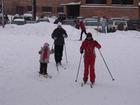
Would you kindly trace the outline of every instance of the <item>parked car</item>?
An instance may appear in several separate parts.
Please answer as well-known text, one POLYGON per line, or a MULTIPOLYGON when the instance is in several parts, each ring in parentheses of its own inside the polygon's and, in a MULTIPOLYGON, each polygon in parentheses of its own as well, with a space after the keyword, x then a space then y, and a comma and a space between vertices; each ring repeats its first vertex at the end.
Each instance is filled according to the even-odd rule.
POLYGON ((12 21, 12 24, 21 25, 27 24, 26 23, 25 19, 15 19, 12 21))
POLYGON ((90 29, 94 29, 100 32, 101 32, 102 28, 100 22, 97 20, 90 18, 92 19, 85 19, 85 22, 84 23, 86 28, 90 29))
POLYGON ((100 20, 100 17, 98 16, 92 16, 92 19, 99 20, 100 20))
POLYGON ((140 23, 138 23, 136 27, 136 30, 139 31, 140 31, 140 23))
POLYGON ((75 24, 74 19, 67 19, 63 21, 63 25, 68 25, 75 26, 75 24))
POLYGON ((17 14, 15 15, 14 16, 12 20, 17 19, 24 19, 24 16, 22 15, 17 14))
POLYGON ((42 18, 40 18, 36 21, 39 22, 50 22, 48 18, 46 17, 42 18))
POLYGON ((121 17, 127 21, 131 20, 127 17, 121 17))
MULTIPOLYGON (((127 21, 123 19, 109 19, 108 22, 107 28, 107 32, 116 32, 114 31, 118 30, 118 26, 121 26, 122 26, 123 23, 123 28, 122 30, 125 30, 126 32, 127 28, 127 21)), ((119 27, 119 28, 120 28, 121 27, 119 27)))
POLYGON ((26 23, 37 23, 36 19, 32 16, 24 15, 24 20, 25 18, 26 23))
POLYGON ((67 15, 65 13, 61 12, 59 12, 58 15, 59 15, 58 19, 62 20, 62 21, 66 19, 67 17, 67 15))
POLYGON ((59 16, 54 22, 54 24, 58 24, 56 23, 61 22, 63 25, 65 18, 66 20, 67 16, 65 13, 61 12, 59 12, 58 15, 59 16))
POLYGON ((140 23, 140 20, 130 20, 126 23, 128 23, 128 30, 135 30, 137 25, 140 23))
POLYGON ((59 19, 56 19, 54 22, 54 24, 58 24, 56 23, 61 22, 63 24, 65 22, 59 19))
POLYGON ((11 18, 11 24, 13 24, 13 21, 16 19, 24 19, 24 16, 22 15, 17 14, 15 15, 11 18))

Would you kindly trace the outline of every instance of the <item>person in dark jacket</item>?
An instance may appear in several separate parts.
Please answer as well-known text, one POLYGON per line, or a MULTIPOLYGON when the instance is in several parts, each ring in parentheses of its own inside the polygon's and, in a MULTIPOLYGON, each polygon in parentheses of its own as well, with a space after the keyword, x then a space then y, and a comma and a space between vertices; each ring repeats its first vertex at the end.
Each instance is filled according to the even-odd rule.
POLYGON ((95 50, 94 52, 95 48, 95 47, 99 49, 101 48, 101 45, 95 40, 93 40, 92 35, 91 33, 87 33, 87 37, 86 38, 82 43, 81 47, 80 48, 80 52, 81 54, 84 53, 84 75, 83 80, 85 84, 87 82, 89 73, 90 73, 90 82, 93 83, 95 82, 95 76, 96 78, 94 66, 95 62, 96 55, 95 54, 95 50))
POLYGON ((75 26, 77 27, 81 27, 81 35, 79 41, 83 40, 82 39, 82 37, 83 31, 86 35, 87 33, 86 32, 86 28, 85 27, 82 19, 79 20, 80 23, 75 26))
POLYGON ((53 40, 54 38, 54 46, 55 44, 54 49, 55 53, 54 53, 56 65, 58 66, 59 63, 61 66, 61 62, 63 54, 63 46, 65 43, 64 38, 67 38, 68 36, 66 32, 62 27, 62 23, 60 22, 59 21, 57 25, 59 26, 53 31, 52 36, 53 40))

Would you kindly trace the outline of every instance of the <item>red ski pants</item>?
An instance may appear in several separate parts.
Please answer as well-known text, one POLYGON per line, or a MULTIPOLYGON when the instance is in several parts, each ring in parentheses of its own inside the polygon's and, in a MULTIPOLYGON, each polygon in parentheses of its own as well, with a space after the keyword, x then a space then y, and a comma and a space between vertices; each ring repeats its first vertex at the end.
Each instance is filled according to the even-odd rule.
POLYGON ((85 58, 84 61, 84 75, 83 79, 85 82, 88 78, 89 73, 90 71, 90 81, 94 82, 95 80, 96 75, 95 74, 94 63, 95 65, 95 58, 85 58))

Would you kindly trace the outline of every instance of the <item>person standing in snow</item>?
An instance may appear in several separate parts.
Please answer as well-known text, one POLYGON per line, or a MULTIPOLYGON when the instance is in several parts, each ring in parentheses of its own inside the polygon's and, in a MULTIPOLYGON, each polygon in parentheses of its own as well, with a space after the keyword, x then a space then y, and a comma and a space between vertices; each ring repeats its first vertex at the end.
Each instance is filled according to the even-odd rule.
POLYGON ((50 52, 49 44, 47 43, 46 43, 45 42, 44 47, 43 46, 39 52, 38 52, 40 55, 40 61, 39 59, 40 65, 40 72, 39 73, 41 74, 48 75, 47 72, 47 68, 49 61, 50 54, 51 54, 55 51, 51 50, 50 52))
POLYGON ((77 27, 81 27, 81 35, 79 41, 83 40, 82 39, 82 37, 83 31, 86 35, 87 33, 86 32, 86 28, 85 27, 82 19, 79 20, 80 23, 75 26, 77 27))
POLYGON ((95 40, 93 40, 92 35, 91 33, 87 33, 87 37, 86 38, 82 43, 82 44, 80 48, 80 52, 81 54, 84 53, 84 75, 83 80, 85 84, 88 80, 88 76, 90 71, 90 82, 93 83, 95 82, 95 76, 96 78, 94 66, 95 62, 96 55, 95 54, 95 50, 94 52, 95 47, 99 49, 101 48, 101 45, 95 40))
POLYGON ((103 16, 103 20, 101 21, 102 29, 102 33, 106 33, 106 29, 105 29, 107 25, 107 21, 105 17, 106 16, 103 16))
POLYGON ((54 39, 54 46, 55 44, 54 48, 55 52, 54 54, 56 65, 57 67, 59 63, 61 66, 61 62, 63 54, 63 46, 65 43, 64 37, 65 38, 69 37, 68 36, 66 32, 62 27, 62 23, 60 22, 58 22, 57 27, 53 32, 51 36, 52 36, 52 39, 54 39))

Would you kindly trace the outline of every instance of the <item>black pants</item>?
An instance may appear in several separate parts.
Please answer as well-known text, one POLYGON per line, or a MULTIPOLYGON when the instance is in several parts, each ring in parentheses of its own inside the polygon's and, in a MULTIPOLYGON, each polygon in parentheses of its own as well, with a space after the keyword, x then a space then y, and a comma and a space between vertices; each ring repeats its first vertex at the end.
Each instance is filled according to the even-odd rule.
POLYGON ((63 54, 63 45, 55 45, 55 51, 54 55, 55 57, 55 61, 56 63, 61 62, 63 54))
POLYGON ((47 63, 40 63, 40 73, 43 74, 47 74, 47 63))
POLYGON ((85 35, 86 33, 87 35, 86 30, 82 30, 81 33, 80 40, 82 40, 82 35, 84 31, 85 35))

